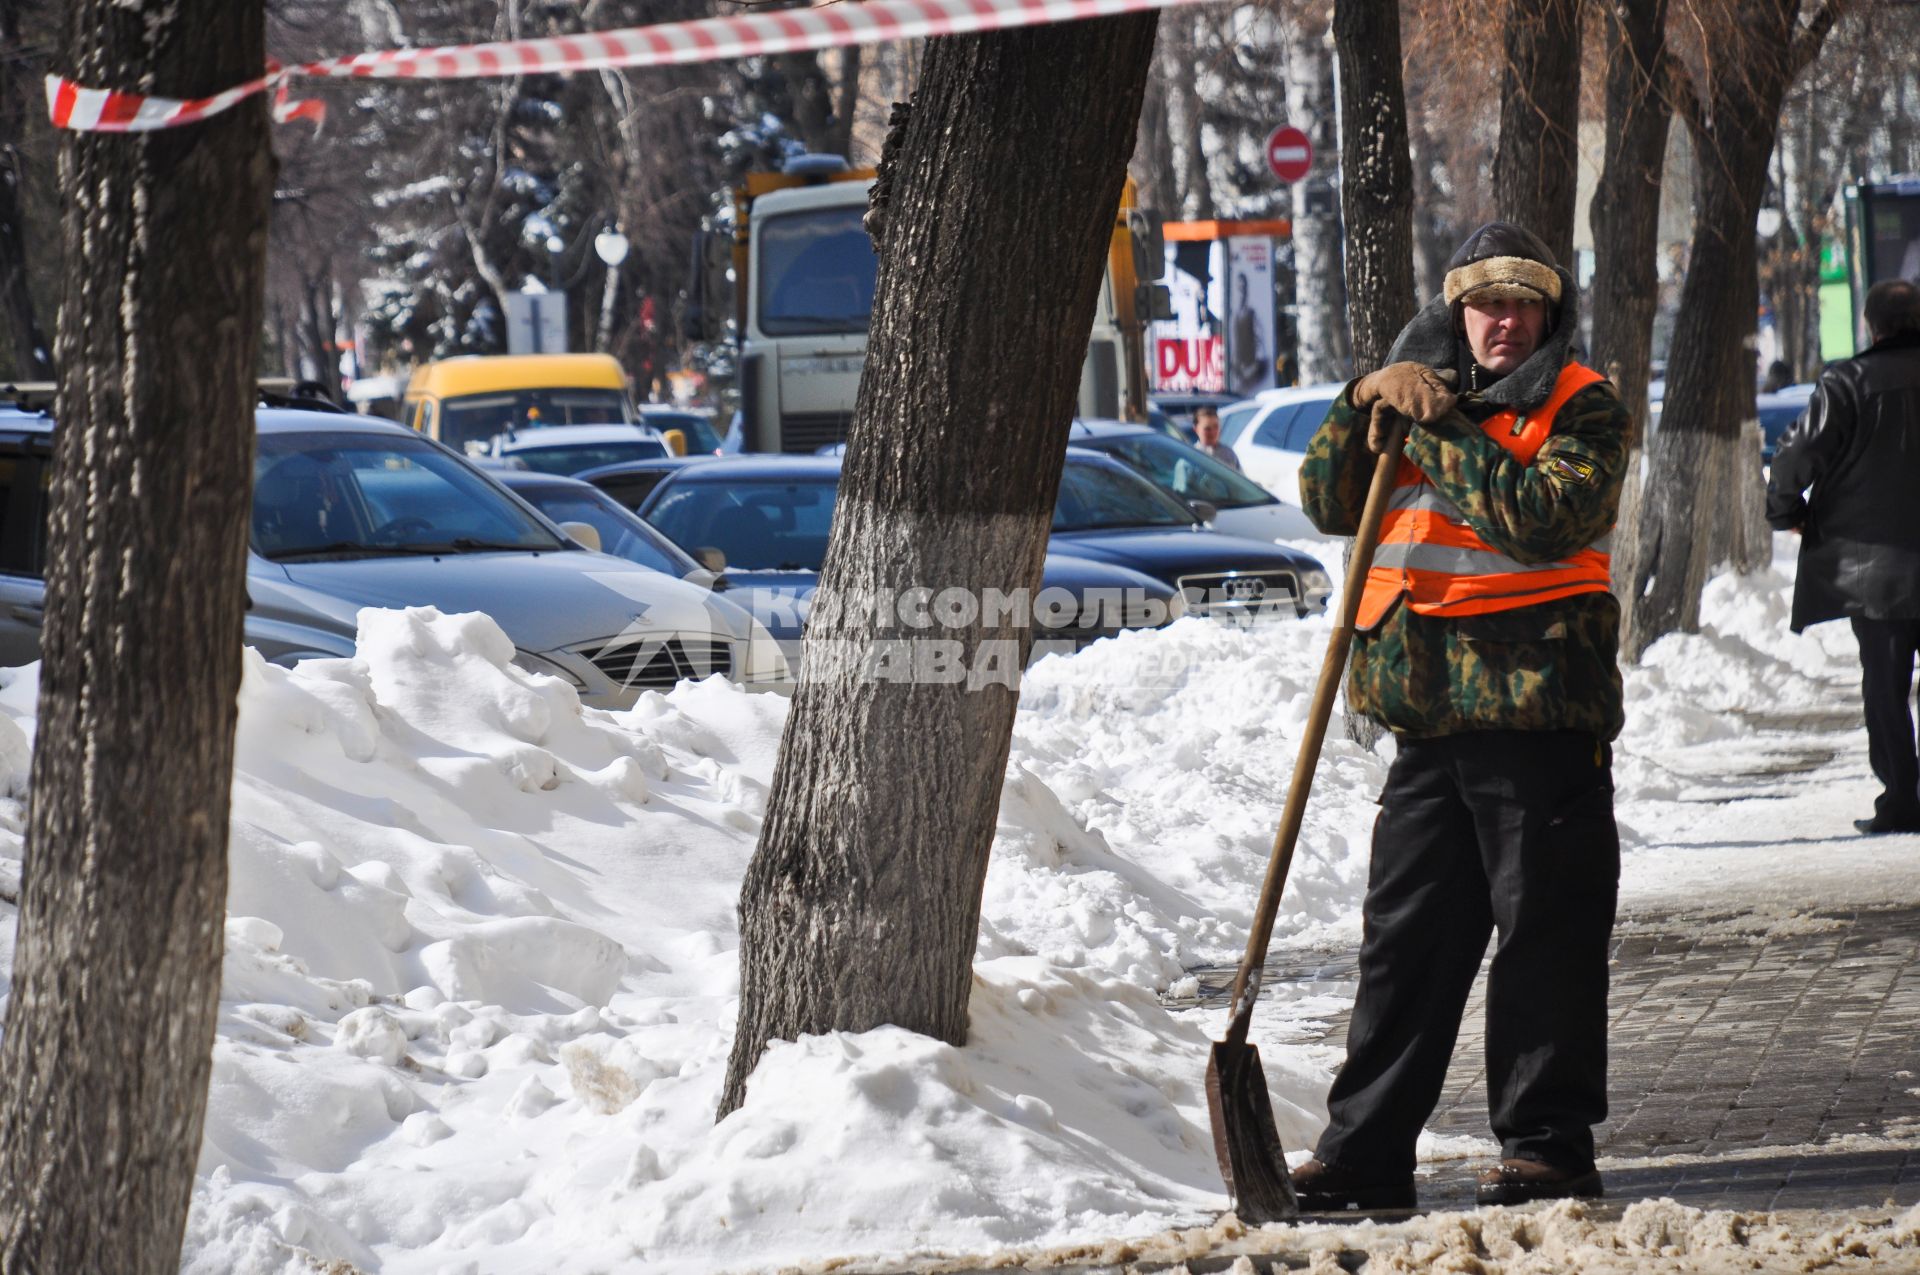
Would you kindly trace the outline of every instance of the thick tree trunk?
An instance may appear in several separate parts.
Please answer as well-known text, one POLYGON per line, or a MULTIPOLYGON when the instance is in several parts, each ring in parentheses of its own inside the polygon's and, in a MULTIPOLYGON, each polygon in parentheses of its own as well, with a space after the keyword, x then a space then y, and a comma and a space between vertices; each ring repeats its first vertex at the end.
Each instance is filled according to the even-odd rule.
POLYGON ((1595 246, 1595 272, 1590 295, 1595 366, 1613 380, 1630 414, 1632 433, 1613 556, 1613 586, 1625 612, 1631 608, 1644 582, 1639 569, 1638 537, 1641 497, 1640 455, 1647 424, 1653 324, 1659 296, 1657 272, 1658 222, 1665 154, 1671 118, 1665 62, 1666 0, 1614 0, 1607 17, 1606 152, 1590 210, 1595 246))
MULTIPOLYGON (((1339 71, 1339 100, 1346 277, 1354 375, 1381 367, 1396 337, 1415 312, 1412 278, 1412 175, 1401 61, 1400 21, 1397 0, 1333 0, 1333 28, 1339 71)), ((1382 733, 1378 723, 1347 710, 1343 724, 1349 738, 1370 749, 1382 733)))
POLYGON ((46 380, 52 373, 51 352, 37 315, 28 275, 29 250, 27 245, 22 186, 24 167, 16 142, 25 135, 24 112, 38 104, 37 84, 25 84, 27 64, 21 41, 18 0, 0 0, 0 380, 46 380))
POLYGON ((1503 40, 1506 61, 1502 79, 1499 141, 1493 168, 1496 202, 1503 217, 1536 233, 1564 267, 1573 270, 1573 225, 1575 204, 1580 65, 1579 0, 1510 0, 1503 40))
POLYGON ((1346 380, 1352 365, 1339 202, 1336 194, 1340 170, 1338 118, 1328 11, 1317 7, 1298 16, 1289 48, 1288 115, 1291 122, 1309 134, 1314 150, 1313 170, 1293 187, 1293 232, 1299 381, 1305 384, 1346 380))
POLYGON ((1833 19, 1832 8, 1823 9, 1796 40, 1797 0, 1741 0, 1721 58, 1712 62, 1707 96, 1694 131, 1700 146, 1692 249, 1675 328, 1660 430, 1651 441, 1649 474, 1639 531, 1640 570, 1649 582, 1631 610, 1622 650, 1633 661, 1659 636, 1698 628, 1701 589, 1718 556, 1727 555, 1739 568, 1753 565, 1758 534, 1744 525, 1754 503, 1744 488, 1759 481, 1757 451, 1741 446, 1747 423, 1755 416, 1753 340, 1758 299, 1755 224, 1784 93, 1796 70, 1813 56, 1833 19))
POLYGON ((964 1039, 980 904, 1029 631, 1000 614, 965 613, 964 599, 1038 589, 1066 435, 1152 51, 1155 18, 1141 15, 931 42, 923 83, 889 145, 874 203, 880 267, 873 324, 831 538, 761 840, 742 887, 741 1011, 720 1113, 740 1105, 748 1076, 770 1040, 892 1023, 957 1044, 964 1039), (955 591, 964 608, 925 628, 887 601, 917 588, 955 591))
MULTIPOLYGON (((37 740, 14 979, 0 1060, 0 1272, 175 1272, 201 1135, 220 981, 234 728, 240 669, 255 390, 272 162, 262 98, 204 124, 152 134, 68 135, 60 152, 66 272, 56 356, 61 373, 37 740)), ((61 70, 88 85, 142 85, 173 96, 200 96, 257 74, 265 56, 263 4, 194 0, 130 7, 115 0, 75 0, 61 70)))
POLYGON ((1377 369, 1415 309, 1412 281, 1412 179, 1402 73, 1399 10, 1394 0, 1335 0, 1333 18, 1339 76, 1346 279, 1355 373, 1377 369))

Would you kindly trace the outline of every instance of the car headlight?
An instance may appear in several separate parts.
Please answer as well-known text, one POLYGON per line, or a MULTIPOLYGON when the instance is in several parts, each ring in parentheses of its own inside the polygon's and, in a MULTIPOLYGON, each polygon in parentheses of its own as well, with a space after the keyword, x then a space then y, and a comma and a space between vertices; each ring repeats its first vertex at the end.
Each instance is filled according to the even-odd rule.
POLYGON ((763 623, 756 618, 748 616, 748 636, 740 678, 741 682, 783 682, 792 680, 790 667, 778 643, 763 623))
POLYGON ((1309 569, 1298 574, 1304 597, 1311 602, 1318 602, 1330 595, 1333 590, 1333 583, 1329 574, 1322 569, 1309 569))
POLYGON ((511 663, 525 672, 559 678, 578 691, 585 691, 587 687, 585 682, 565 667, 544 657, 517 648, 511 663))

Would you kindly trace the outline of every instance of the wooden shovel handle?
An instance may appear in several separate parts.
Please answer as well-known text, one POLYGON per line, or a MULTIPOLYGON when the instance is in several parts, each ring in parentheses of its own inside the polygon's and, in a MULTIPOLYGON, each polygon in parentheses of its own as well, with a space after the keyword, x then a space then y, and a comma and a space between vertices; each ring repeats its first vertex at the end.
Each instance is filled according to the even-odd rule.
POLYGON ((1409 420, 1396 416, 1385 449, 1379 454, 1348 564, 1339 617, 1331 634, 1296 761, 1281 820, 1277 830, 1248 945, 1233 987, 1232 1004, 1234 1017, 1243 1019, 1241 1001, 1251 980, 1258 995, 1256 972, 1264 963, 1278 907, 1289 872, 1316 768, 1351 646, 1358 609, 1401 457, 1409 420))

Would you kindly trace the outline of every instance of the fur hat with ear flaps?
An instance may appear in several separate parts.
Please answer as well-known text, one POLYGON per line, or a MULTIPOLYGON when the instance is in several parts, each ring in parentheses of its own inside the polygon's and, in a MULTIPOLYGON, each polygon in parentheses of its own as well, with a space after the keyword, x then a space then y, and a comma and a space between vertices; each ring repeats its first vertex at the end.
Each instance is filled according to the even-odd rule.
POLYGON ((1438 369, 1456 368, 1462 388, 1478 389, 1482 401, 1523 411, 1538 407, 1550 397, 1559 374, 1568 360, 1578 324, 1578 295, 1573 279, 1534 234, 1512 223, 1495 221, 1472 232, 1448 262, 1442 295, 1429 302, 1400 333, 1388 356, 1387 363, 1413 360, 1438 369), (1517 369, 1500 378, 1474 364, 1458 309, 1468 301, 1535 296, 1548 303, 1548 326, 1541 346, 1517 369))

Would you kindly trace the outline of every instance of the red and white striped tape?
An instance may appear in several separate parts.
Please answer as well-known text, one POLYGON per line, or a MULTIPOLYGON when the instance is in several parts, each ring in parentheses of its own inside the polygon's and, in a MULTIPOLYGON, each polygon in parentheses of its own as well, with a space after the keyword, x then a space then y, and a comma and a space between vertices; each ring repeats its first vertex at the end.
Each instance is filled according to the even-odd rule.
POLYGON ((190 124, 223 112, 254 94, 276 89, 275 119, 318 118, 318 103, 289 101, 285 82, 295 78, 390 78, 453 79, 680 64, 1057 23, 1206 2, 1202 0, 867 0, 821 7, 773 10, 562 37, 373 52, 269 69, 265 75, 208 97, 186 100, 83 87, 55 75, 46 78, 50 113, 56 127, 82 131, 121 132, 146 131, 190 124))

